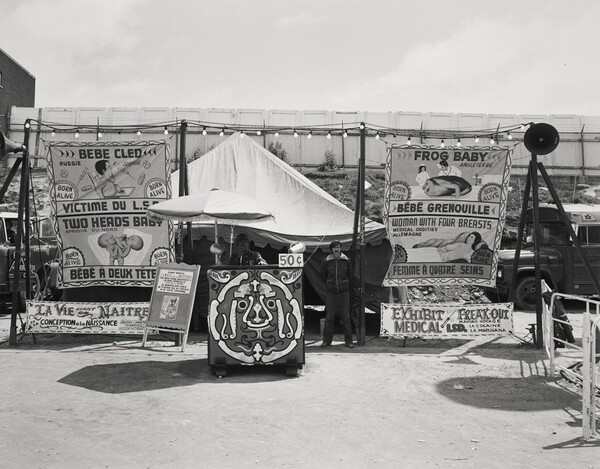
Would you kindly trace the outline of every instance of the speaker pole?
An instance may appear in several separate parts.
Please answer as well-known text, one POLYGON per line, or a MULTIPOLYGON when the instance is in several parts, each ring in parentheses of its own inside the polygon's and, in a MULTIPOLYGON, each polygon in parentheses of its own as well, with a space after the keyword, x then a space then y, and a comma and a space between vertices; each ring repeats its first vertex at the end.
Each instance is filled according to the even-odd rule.
POLYGON ((536 342, 538 350, 543 348, 542 307, 541 276, 540 256, 541 234, 539 227, 539 188, 537 174, 538 165, 537 156, 551 153, 558 145, 560 139, 557 131, 552 125, 545 123, 532 123, 524 136, 523 141, 527 149, 531 152, 530 171, 533 207, 534 247, 535 288, 536 308, 536 324, 537 328, 536 333, 537 338, 536 342))
POLYGON ((536 342, 538 350, 543 348, 542 306, 541 285, 540 249, 541 243, 541 233, 539 227, 539 188, 537 172, 534 168, 537 168, 537 155, 531 152, 531 159, 530 163, 532 168, 531 175, 531 182, 533 210, 534 244, 535 287, 536 307, 536 334, 537 338, 536 342))

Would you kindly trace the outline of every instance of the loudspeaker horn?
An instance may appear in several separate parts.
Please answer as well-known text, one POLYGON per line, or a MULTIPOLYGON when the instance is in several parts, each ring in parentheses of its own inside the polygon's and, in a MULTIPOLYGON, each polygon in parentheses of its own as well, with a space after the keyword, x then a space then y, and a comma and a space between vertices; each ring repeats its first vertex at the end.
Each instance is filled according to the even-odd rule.
POLYGON ((525 147, 532 153, 538 155, 544 155, 552 152, 558 146, 560 138, 557 129, 550 124, 542 123, 531 124, 525 133, 523 140, 525 147))
POLYGON ((22 144, 18 144, 6 138, 4 134, 0 130, 0 159, 6 155, 10 153, 17 153, 21 152, 26 148, 22 144))

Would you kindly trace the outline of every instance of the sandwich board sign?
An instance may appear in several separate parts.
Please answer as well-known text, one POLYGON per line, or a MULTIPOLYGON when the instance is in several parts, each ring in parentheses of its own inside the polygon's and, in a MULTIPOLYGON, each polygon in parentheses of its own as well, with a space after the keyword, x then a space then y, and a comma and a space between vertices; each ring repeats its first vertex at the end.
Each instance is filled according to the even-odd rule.
POLYGON ((192 265, 171 263, 159 265, 151 297, 150 308, 143 334, 142 347, 145 346, 147 336, 150 331, 162 331, 179 333, 183 352, 187 338, 201 265, 192 265))

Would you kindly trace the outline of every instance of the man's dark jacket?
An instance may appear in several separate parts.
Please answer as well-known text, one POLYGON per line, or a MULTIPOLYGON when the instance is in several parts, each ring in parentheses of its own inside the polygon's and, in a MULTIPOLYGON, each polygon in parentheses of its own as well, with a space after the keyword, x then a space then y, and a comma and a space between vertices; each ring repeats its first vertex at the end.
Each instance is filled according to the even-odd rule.
POLYGON ((321 279, 325 282, 327 292, 340 293, 349 289, 351 280, 353 276, 351 263, 348 257, 342 253, 337 260, 331 253, 327 256, 321 267, 321 279))

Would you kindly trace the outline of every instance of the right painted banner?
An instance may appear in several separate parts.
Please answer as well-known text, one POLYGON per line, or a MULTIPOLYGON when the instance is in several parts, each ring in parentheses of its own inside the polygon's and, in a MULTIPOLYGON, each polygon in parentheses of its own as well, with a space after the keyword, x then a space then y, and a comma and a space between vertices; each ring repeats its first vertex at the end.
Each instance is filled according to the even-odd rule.
POLYGON ((495 286, 498 255, 504 224, 509 187, 511 152, 506 148, 492 147, 446 148, 418 145, 389 147, 386 168, 386 182, 384 216, 389 239, 394 249, 394 255, 383 284, 387 286, 434 285, 464 285, 495 286))

